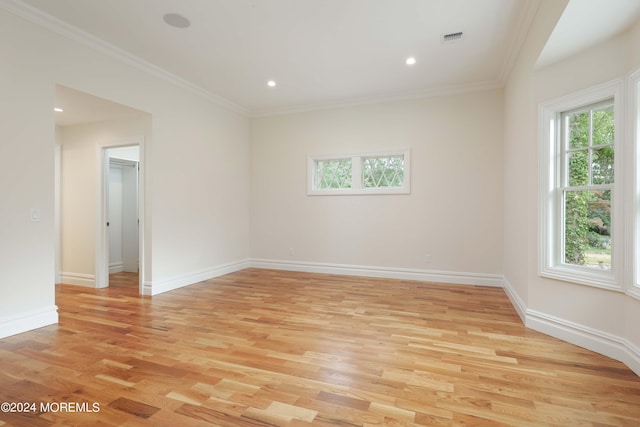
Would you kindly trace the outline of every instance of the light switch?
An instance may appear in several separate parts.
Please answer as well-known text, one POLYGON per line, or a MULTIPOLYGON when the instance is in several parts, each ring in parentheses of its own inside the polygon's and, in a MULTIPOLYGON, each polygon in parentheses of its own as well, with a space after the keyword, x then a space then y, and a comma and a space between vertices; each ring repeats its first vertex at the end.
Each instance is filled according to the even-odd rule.
POLYGON ((31 213, 30 218, 31 216, 31 222, 39 222, 40 220, 40 214, 39 209, 35 208, 31 208, 31 213))

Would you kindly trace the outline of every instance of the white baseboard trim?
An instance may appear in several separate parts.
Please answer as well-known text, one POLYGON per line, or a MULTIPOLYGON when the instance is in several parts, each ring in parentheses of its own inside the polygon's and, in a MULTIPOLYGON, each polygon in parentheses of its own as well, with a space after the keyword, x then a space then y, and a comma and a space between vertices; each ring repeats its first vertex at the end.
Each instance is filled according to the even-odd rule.
POLYGON ((503 276, 498 274, 492 274, 457 272, 430 270, 367 266, 323 263, 258 259, 250 259, 250 267, 257 268, 306 272, 343 275, 410 280, 426 281, 430 282, 499 287, 503 287, 503 276))
POLYGON ((527 325, 526 324, 526 305, 522 299, 517 293, 514 289, 509 281, 505 277, 503 280, 503 288, 505 292, 508 297, 521 320, 523 324, 527 325))
POLYGON ((2 317, 0 319, 0 339, 10 336, 58 323, 58 315, 57 306, 53 305, 42 309, 29 311, 10 316, 2 317))
POLYGON ((612 358, 623 363, 640 377, 640 348, 627 340, 611 334, 576 323, 527 308, 524 302, 505 277, 504 282, 504 289, 523 323, 526 327, 612 358))
POLYGON ((117 263, 109 264, 109 274, 118 273, 124 271, 124 264, 121 262, 117 263))
POLYGON ((76 273, 68 272, 61 272, 60 283, 65 284, 81 286, 90 287, 95 287, 95 275, 91 274, 76 273))
POLYGON ((152 290, 153 292, 153 283, 150 281, 144 281, 142 285, 142 295, 148 296, 152 296, 153 295, 152 290))
POLYGON ((147 281, 143 282, 143 295, 155 295, 173 290, 210 279, 244 269, 250 266, 248 260, 242 260, 213 267, 186 274, 176 276, 166 279, 147 281))
POLYGON ((607 356, 624 363, 640 377, 640 349, 627 340, 608 333, 563 319, 533 310, 527 308, 526 315, 526 326, 535 330, 607 356))
POLYGON ((636 375, 640 376, 640 347, 637 346, 629 341, 625 339, 621 341, 624 346, 624 351, 625 357, 620 359, 619 360, 632 370, 636 375))

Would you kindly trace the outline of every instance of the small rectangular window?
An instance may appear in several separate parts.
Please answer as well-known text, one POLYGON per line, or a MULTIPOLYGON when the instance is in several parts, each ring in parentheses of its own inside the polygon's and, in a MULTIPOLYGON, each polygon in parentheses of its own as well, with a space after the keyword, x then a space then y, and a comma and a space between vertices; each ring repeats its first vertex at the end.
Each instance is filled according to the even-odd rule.
POLYGON ((308 195, 386 194, 406 194, 410 192, 410 176, 409 167, 410 163, 409 150, 400 151, 373 153, 364 153, 344 155, 310 156, 309 162, 308 195))

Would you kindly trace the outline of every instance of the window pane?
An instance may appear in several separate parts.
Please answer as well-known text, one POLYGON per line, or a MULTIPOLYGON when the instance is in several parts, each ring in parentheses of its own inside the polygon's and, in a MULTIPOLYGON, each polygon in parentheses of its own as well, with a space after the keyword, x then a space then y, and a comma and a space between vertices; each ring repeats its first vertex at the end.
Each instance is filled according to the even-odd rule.
POLYGON ((593 110, 593 146, 608 145, 614 145, 614 118, 613 105, 610 105, 598 110, 593 110))
POLYGON ((614 181, 614 147, 604 147, 604 148, 593 150, 592 173, 592 178, 593 184, 612 184, 614 181))
POLYGON ((589 143, 589 112, 587 112, 568 114, 568 140, 569 148, 577 148, 588 147, 589 143))
POLYGON ((565 264, 578 265, 596 269, 611 269, 611 190, 593 190, 591 191, 565 191, 564 196, 564 226, 565 232, 564 236, 565 264))
POLYGON ((588 150, 580 150, 568 153, 568 185, 570 186, 589 185, 589 169, 588 150))
POLYGON ((371 157, 363 158, 362 175, 363 173, 363 187, 373 188, 386 187, 402 187, 404 182, 404 163, 403 156, 395 156, 391 157, 371 157))
POLYGON ((351 188, 352 172, 351 158, 346 159, 330 160, 317 160, 317 178, 318 188, 323 189, 351 188))

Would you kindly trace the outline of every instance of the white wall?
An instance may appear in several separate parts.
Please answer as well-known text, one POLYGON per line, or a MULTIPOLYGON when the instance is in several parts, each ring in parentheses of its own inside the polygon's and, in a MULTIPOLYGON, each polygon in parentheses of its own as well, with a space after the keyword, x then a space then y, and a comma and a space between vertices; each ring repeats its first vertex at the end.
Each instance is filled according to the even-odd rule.
POLYGON ((61 217, 61 132, 60 128, 56 127, 56 142, 54 148, 54 230, 55 274, 55 283, 61 283, 61 277, 60 275, 62 267, 61 257, 62 255, 62 248, 61 244, 62 240, 61 217))
POLYGON ((528 285, 530 260, 537 260, 537 247, 530 244, 530 232, 537 233, 537 191, 531 191, 531 185, 537 186, 536 176, 537 160, 537 106, 532 99, 533 95, 531 86, 532 74, 536 61, 568 2, 569 1, 542 2, 538 9, 536 17, 511 72, 505 88, 504 129, 504 240, 503 244, 504 258, 504 272, 508 287, 514 291, 511 296, 520 300, 520 304, 527 306, 529 291, 528 285))
POLYGON ((533 328, 622 360, 640 374, 640 337, 635 326, 640 320, 640 301, 622 293, 542 278, 537 273, 538 251, 538 127, 537 108, 539 104, 625 75, 634 69, 632 58, 640 48, 636 35, 638 29, 605 42, 600 45, 539 70, 534 70, 536 59, 567 2, 542 2, 535 21, 505 90, 505 244, 505 276, 507 289, 526 324, 533 328))
POLYGON ((0 112, 4 118, 0 131, 0 191, 3 202, 0 208, 0 314, 0 337, 56 321, 54 294, 54 115, 55 85, 60 84, 145 111, 152 115, 152 139, 145 147, 145 243, 146 291, 152 293, 191 283, 242 264, 249 256, 249 128, 248 119, 182 87, 147 72, 38 26, 6 11, 0 10, 0 51, 4 52, 0 72, 0 112), (40 209, 41 221, 36 223, 29 221, 32 206, 40 209))
POLYGON ((154 283, 156 277, 161 278, 161 289, 166 289, 176 283, 200 279, 214 274, 217 267, 244 261, 249 257, 249 134, 248 120, 231 113, 216 114, 212 111, 195 111, 184 108, 183 112, 173 114, 173 118, 180 126, 167 126, 154 120, 153 135, 163 135, 166 144, 154 144, 153 229, 154 283), (186 279, 182 276, 193 272, 201 273, 186 279))
POLYGON ((54 298, 54 120, 52 112, 54 87, 45 77, 46 69, 37 57, 22 45, 10 29, 16 24, 16 20, 1 13, 0 18, 0 48, 3 57, 0 69, 0 115, 3 119, 0 128, 0 220, 0 337, 9 335, 57 321, 57 315, 54 298), (31 222, 30 208, 39 208, 40 222, 31 222))
POLYGON ((477 276, 502 273, 502 90, 489 91, 315 112, 254 119, 252 123, 251 154, 251 246, 252 258, 293 266, 300 262, 310 268, 315 262, 328 266, 344 265, 364 267, 370 270, 380 267, 398 271, 412 269, 431 274, 436 272, 467 273, 477 276), (307 156, 385 150, 399 148, 411 148, 411 195, 307 196, 307 156), (432 263, 425 263, 425 254, 430 254, 432 263))
POLYGON ((151 115, 143 114, 138 117, 126 119, 61 127, 62 157, 62 265, 61 282, 68 284, 94 286, 95 277, 97 192, 99 176, 99 157, 102 147, 135 136, 143 136, 145 141, 151 141, 151 115))

